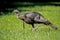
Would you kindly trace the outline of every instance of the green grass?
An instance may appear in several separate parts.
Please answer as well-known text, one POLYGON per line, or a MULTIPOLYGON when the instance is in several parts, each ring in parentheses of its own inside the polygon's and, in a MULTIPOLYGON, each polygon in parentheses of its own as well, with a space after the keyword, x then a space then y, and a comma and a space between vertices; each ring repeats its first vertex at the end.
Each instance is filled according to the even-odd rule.
MULTIPOLYGON (((58 27, 58 30, 55 30, 53 29, 49 26, 48 26, 41 24, 39 28, 34 32, 31 31, 32 26, 28 24, 25 23, 25 29, 23 29, 22 25, 23 27, 22 22, 22 20, 19 20, 16 16, 16 15, 12 13, 12 14, 9 15, 9 14, 1 16, 0 17, 0 40, 60 40, 60 6, 50 6, 46 5, 48 6, 41 6, 27 7, 21 7, 21 8, 19 7, 16 9, 21 9, 22 8, 23 10, 27 10, 26 11, 21 11, 21 14, 27 11, 28 10, 33 11, 39 12, 40 14, 40 11, 42 15, 48 20, 54 24, 58 27)), ((35 26, 37 26, 36 24, 35 26)))

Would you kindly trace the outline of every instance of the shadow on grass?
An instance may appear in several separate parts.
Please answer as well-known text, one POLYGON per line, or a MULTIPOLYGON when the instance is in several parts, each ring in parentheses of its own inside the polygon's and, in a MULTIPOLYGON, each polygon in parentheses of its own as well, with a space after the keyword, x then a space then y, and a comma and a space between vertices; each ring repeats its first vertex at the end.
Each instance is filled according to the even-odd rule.
MULTIPOLYGON (((60 6, 60 2, 11 2, 6 4, 3 4, 3 6, 0 7, 0 11, 3 12, 3 14, 1 12, 0 15, 3 15, 3 14, 9 14, 7 12, 12 12, 14 9, 17 9, 18 7, 21 7, 22 8, 22 7, 34 7, 34 6, 49 6, 50 5, 50 6, 60 6), (10 3, 11 3, 11 4, 10 3)), ((22 10, 21 8, 20 11, 28 11, 28 10, 25 10, 26 9, 22 10)))

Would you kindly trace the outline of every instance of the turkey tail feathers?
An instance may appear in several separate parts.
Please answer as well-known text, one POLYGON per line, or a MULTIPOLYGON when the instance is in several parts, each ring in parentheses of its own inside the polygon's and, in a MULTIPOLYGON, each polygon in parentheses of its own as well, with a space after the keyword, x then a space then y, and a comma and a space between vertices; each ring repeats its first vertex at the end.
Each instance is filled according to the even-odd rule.
POLYGON ((45 25, 49 25, 50 26, 54 29, 57 30, 58 29, 55 25, 48 21, 44 22, 45 25))

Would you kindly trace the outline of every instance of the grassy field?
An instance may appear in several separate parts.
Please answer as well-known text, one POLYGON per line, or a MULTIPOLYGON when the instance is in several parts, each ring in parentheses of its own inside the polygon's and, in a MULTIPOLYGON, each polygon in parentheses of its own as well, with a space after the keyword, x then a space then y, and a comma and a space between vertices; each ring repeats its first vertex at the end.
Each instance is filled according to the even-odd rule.
MULTIPOLYGON (((42 15, 48 20, 54 24, 58 27, 58 30, 55 30, 53 29, 49 26, 48 26, 41 24, 39 28, 34 32, 31 31, 32 26, 28 24, 25 23, 25 29, 23 29, 22 25, 23 27, 22 22, 22 20, 19 20, 14 13, 10 12, 9 11, 7 15, 4 15, 0 16, 0 40, 60 40, 60 6, 48 5, 50 6, 46 5, 42 6, 36 5, 37 6, 29 7, 23 7, 25 6, 16 8, 20 10, 21 9, 22 9, 21 14, 25 14, 23 13, 27 11, 32 11, 39 12, 40 14, 40 11, 42 15), (11 14, 10 15, 10 13, 11 13, 11 14)), ((37 26, 36 23, 35 26, 37 26)))

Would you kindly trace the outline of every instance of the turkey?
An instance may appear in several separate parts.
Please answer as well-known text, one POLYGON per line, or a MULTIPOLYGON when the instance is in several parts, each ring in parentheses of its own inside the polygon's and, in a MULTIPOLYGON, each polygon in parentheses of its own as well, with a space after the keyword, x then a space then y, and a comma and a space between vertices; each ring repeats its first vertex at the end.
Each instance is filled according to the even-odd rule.
POLYGON ((43 24, 48 25, 54 29, 57 30, 57 27, 53 24, 47 20, 46 21, 46 17, 45 19, 44 16, 37 12, 27 12, 21 15, 19 11, 20 10, 15 9, 17 10, 12 11, 17 15, 18 19, 24 20, 22 21, 25 22, 28 24, 32 25, 32 31, 35 31, 39 26, 39 24, 43 24), (36 27, 34 27, 34 24, 38 24, 38 26, 36 27))

